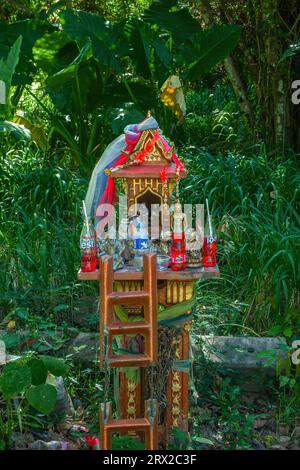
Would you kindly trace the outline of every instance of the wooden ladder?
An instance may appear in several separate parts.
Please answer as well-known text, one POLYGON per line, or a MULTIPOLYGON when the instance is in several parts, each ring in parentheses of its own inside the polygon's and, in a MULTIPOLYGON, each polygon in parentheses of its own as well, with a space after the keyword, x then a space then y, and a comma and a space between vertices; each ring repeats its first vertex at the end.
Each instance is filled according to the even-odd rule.
POLYGON ((100 272, 100 366, 103 367, 105 359, 104 342, 105 335, 107 335, 108 346, 109 350, 108 355, 109 367, 145 367, 157 361, 157 288, 156 259, 156 254, 144 255, 144 289, 141 291, 119 292, 113 291, 113 258, 110 256, 101 257, 99 266, 100 272), (113 355, 112 346, 113 336, 122 335, 127 334, 142 334, 144 338, 144 354, 135 354, 113 355), (116 304, 123 305, 142 305, 144 313, 144 321, 136 322, 126 322, 116 321, 115 317, 114 308, 116 304))
MULTIPOLYGON (((101 257, 100 262, 100 367, 146 367, 157 361, 158 338, 157 311, 157 287, 156 254, 144 255, 144 287, 142 291, 119 292, 113 291, 113 258, 109 256, 101 257), (142 334, 144 338, 144 354, 130 354, 114 355, 112 345, 114 335, 142 334), (115 317, 114 306, 119 305, 143 305, 144 320, 139 322, 125 322, 117 321, 115 317)), ((156 450, 158 446, 158 406, 156 400, 151 399, 145 401, 145 417, 134 419, 112 419, 112 410, 110 402, 102 403, 100 409, 100 446, 102 450, 112 450, 112 436, 114 432, 122 434, 130 432, 144 433, 145 439, 145 449, 150 450, 156 450)))
POLYGON ((133 431, 139 433, 144 432, 145 438, 145 450, 158 450, 158 405, 157 400, 149 400, 151 399, 145 401, 145 418, 129 419, 112 419, 112 411, 111 402, 106 403, 106 414, 105 411, 105 406, 102 402, 100 409, 100 450, 112 450, 112 436, 114 432, 125 434, 133 431), (151 411, 151 405, 153 408, 151 411))

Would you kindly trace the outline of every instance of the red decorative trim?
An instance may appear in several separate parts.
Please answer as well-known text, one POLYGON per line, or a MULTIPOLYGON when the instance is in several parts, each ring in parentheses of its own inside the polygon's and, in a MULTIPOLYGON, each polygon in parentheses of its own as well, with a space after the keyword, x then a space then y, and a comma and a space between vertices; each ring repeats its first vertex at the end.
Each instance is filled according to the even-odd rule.
POLYGON ((160 171, 160 176, 162 183, 163 183, 167 182, 168 178, 167 174, 167 170, 165 166, 161 172, 160 171))
POLYGON ((158 131, 156 130, 152 138, 143 151, 140 152, 135 155, 134 160, 135 162, 139 164, 143 163, 147 155, 152 149, 156 142, 159 138, 160 136, 158 131))

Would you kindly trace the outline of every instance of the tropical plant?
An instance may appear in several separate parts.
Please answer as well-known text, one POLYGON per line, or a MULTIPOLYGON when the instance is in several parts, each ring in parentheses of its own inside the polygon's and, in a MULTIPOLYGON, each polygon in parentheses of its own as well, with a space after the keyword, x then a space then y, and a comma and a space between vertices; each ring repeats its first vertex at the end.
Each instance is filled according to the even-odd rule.
POLYGON ((48 356, 41 357, 31 356, 26 357, 6 364, 0 376, 0 390, 7 405, 7 420, 6 425, 1 415, 0 431, 2 434, 0 437, 2 446, 4 442, 9 449, 11 445, 12 426, 14 413, 17 414, 20 431, 22 431, 22 416, 23 408, 29 405, 42 414, 49 414, 54 408, 56 402, 57 394, 56 387, 49 382, 49 374, 56 376, 62 376, 66 374, 67 370, 67 366, 63 360, 48 356))
POLYGON ((4 93, 4 103, 0 104, 0 132, 12 135, 15 139, 28 141, 32 139, 45 151, 48 146, 47 139, 42 125, 36 124, 29 119, 22 113, 17 113, 17 107, 22 91, 20 87, 13 93, 12 91, 14 79, 18 72, 16 72, 20 58, 21 48, 23 40, 22 36, 19 36, 11 47, 6 60, 2 57, 0 60, 0 79, 2 80, 4 93))
POLYGON ((10 121, 14 114, 13 109, 11 95, 12 80, 19 60, 19 56, 22 42, 22 36, 19 36, 9 51, 6 61, 3 57, 0 60, 0 78, 4 84, 4 104, 0 104, 0 132, 5 132, 12 133, 15 138, 22 139, 30 140, 31 136, 30 132, 22 126, 10 121))
MULTIPOLYGON (((178 68, 186 80, 198 79, 226 56, 235 46, 239 37, 239 28, 234 25, 218 26, 206 31, 201 30, 197 22, 192 18, 187 9, 179 9, 175 0, 155 1, 147 11, 139 18, 131 18, 110 24, 104 17, 90 13, 63 8, 59 15, 61 27, 50 26, 46 28, 44 23, 38 21, 38 26, 33 21, 17 22, 9 27, 11 36, 24 28, 25 46, 17 77, 22 86, 30 81, 24 79, 26 68, 26 58, 34 58, 34 65, 43 73, 39 79, 42 95, 27 87, 27 93, 33 96, 52 124, 53 129, 68 146, 74 160, 84 173, 88 173, 108 140, 106 135, 112 121, 113 132, 120 132, 120 128, 133 119, 141 119, 148 109, 154 110, 164 129, 169 128, 174 119, 159 100, 160 87, 167 77, 178 68), (44 96, 50 96, 53 106, 45 104, 44 96), (32 28, 35 41, 29 40, 28 31, 32 28)), ((26 117, 18 122, 26 125, 26 117)))

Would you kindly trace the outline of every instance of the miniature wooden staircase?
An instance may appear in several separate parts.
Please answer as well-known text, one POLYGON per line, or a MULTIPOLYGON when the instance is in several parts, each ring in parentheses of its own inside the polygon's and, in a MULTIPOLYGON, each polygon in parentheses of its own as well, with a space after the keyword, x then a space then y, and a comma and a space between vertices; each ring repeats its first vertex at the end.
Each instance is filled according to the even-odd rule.
POLYGON ((113 291, 113 257, 107 256, 100 259, 100 366, 103 367, 105 359, 104 342, 105 335, 107 335, 108 349, 108 361, 110 367, 145 367, 157 361, 157 291, 156 258, 156 254, 144 255, 144 290, 140 291, 120 292, 113 291), (144 338, 144 354, 135 354, 113 355, 112 346, 113 336, 122 335, 127 334, 141 334, 144 338), (115 320, 114 306, 118 304, 123 305, 142 305, 144 312, 144 321, 138 322, 121 322, 115 320))
POLYGON ((104 403, 101 404, 100 413, 100 450, 112 450, 112 437, 113 433, 125 434, 129 432, 144 433, 145 447, 146 450, 158 450, 158 407, 157 400, 145 400, 145 418, 129 419, 123 419, 113 420, 112 415, 111 402, 108 402, 105 407, 104 403))
MULTIPOLYGON (((155 254, 144 255, 144 289, 140 291, 120 292, 113 291, 113 258, 109 256, 101 257, 99 266, 100 274, 100 367, 146 367, 157 361, 158 338, 157 309, 157 287, 156 258, 155 254), (142 334, 144 339, 144 354, 130 354, 114 355, 112 349, 113 335, 142 334), (143 305, 144 320, 139 322, 121 322, 115 320, 114 306, 118 304, 123 306, 130 305, 143 305)), ((102 403, 100 410, 100 444, 101 450, 112 450, 112 433, 124 434, 129 432, 144 433, 145 445, 146 450, 156 450, 158 446, 158 406, 156 400, 150 399, 145 402, 145 418, 112 420, 111 402, 102 403)))

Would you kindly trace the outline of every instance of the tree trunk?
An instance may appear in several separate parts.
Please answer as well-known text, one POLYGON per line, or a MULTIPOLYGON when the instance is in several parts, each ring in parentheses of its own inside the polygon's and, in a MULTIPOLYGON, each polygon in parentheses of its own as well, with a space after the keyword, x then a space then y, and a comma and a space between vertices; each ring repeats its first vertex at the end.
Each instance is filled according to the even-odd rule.
MULTIPOLYGON (((251 105, 248 99, 246 89, 237 66, 233 59, 233 58, 230 54, 224 61, 224 66, 234 91, 239 104, 241 110, 245 116, 251 129, 253 129, 254 125, 254 117, 251 105)), ((208 0, 199 0, 199 10, 206 25, 211 26, 215 24, 213 13, 208 0)))

